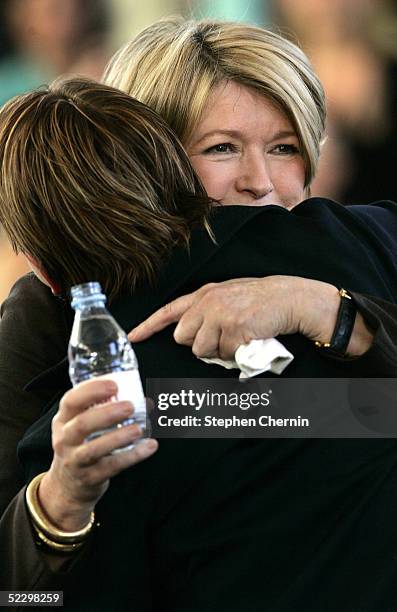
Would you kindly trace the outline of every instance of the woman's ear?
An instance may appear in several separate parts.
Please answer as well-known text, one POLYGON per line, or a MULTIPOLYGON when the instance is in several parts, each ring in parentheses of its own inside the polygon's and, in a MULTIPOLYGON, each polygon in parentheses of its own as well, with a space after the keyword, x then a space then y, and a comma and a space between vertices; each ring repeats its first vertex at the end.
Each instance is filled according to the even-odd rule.
POLYGON ((28 262, 32 270, 38 279, 42 282, 49 287, 54 295, 58 295, 62 294, 62 290, 59 284, 50 277, 45 270, 41 264, 33 257, 25 253, 24 255, 28 262))

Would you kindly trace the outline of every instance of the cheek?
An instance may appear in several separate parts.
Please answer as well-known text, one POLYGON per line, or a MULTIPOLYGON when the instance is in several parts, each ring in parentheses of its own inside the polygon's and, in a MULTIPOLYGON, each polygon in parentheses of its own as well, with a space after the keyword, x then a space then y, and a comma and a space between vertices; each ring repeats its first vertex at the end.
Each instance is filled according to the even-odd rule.
POLYGON ((278 181, 277 190, 279 195, 295 205, 301 202, 305 197, 304 183, 305 181, 305 172, 303 160, 291 161, 287 168, 284 167, 282 172, 278 173, 278 181))
POLYGON ((192 157, 190 160, 192 165, 202 182, 209 196, 215 199, 222 200, 228 192, 231 182, 230 173, 225 166, 225 164, 211 162, 205 159, 197 157, 192 157))

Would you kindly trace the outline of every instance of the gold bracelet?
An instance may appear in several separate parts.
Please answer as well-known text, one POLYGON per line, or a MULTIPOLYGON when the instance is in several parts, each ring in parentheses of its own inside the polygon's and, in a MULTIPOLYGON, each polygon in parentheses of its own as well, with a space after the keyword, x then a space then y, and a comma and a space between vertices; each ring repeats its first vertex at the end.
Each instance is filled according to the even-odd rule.
POLYGON ((42 544, 41 543, 57 552, 64 553, 74 552, 78 550, 84 545, 84 541, 78 543, 68 544, 59 543, 51 540, 34 525, 35 532, 38 537, 38 543, 42 544))
POLYGON ((51 542, 64 545, 70 545, 82 543, 86 540, 93 528, 95 521, 95 514, 91 511, 90 519, 87 525, 78 531, 72 532, 68 532, 60 530, 49 521, 41 507, 38 496, 38 490, 40 483, 46 472, 36 476, 29 484, 26 490, 26 502, 33 524, 37 533, 41 532, 41 534, 46 536, 51 542))

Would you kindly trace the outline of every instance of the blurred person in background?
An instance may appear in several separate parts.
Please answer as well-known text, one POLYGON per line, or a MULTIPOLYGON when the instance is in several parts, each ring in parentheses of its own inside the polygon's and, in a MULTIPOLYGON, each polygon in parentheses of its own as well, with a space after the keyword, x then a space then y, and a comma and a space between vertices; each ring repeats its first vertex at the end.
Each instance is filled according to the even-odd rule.
POLYGON ((397 137, 397 18, 394 3, 383 0, 333 0, 274 0, 274 18, 282 30, 298 41, 309 56, 324 86, 327 100, 328 128, 328 140, 324 145, 322 158, 317 176, 313 183, 312 194, 335 198, 343 203, 367 203, 381 199, 391 199, 397 202, 397 188, 394 165, 391 158, 396 149, 397 137))
MULTIPOLYGON (((110 54, 108 43, 108 37, 111 20, 108 0, 3 0, 1 9, 2 27, 4 34, 2 54, 0 58, 0 106, 7 100, 15 95, 46 83, 54 77, 63 74, 78 74, 99 80, 110 54)), ((23 258, 15 256, 0 229, 0 304, 3 302, 15 280, 29 269, 23 258)))
POLYGON ((108 37, 110 25, 110 12, 107 0, 5 0, 3 7, 4 28, 8 35, 9 49, 0 63, 0 104, 15 95, 40 85, 59 75, 77 73, 90 78, 99 78, 109 57, 108 37))

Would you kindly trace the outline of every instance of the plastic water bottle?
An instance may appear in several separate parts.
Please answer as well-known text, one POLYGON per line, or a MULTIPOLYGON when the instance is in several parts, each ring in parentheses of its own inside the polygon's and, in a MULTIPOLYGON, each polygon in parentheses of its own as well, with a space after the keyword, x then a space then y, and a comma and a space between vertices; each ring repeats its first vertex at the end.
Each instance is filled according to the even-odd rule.
MULTIPOLYGON (((119 424, 107 429, 101 430, 90 435, 86 440, 91 440, 107 432, 119 427, 135 423, 141 427, 146 437, 146 404, 139 373, 137 358, 125 333, 105 307, 106 299, 98 282, 91 282, 74 286, 71 291, 72 300, 71 304, 75 311, 75 317, 70 339, 68 352, 69 362, 69 374, 71 381, 74 385, 94 377, 104 379, 112 380, 117 383, 118 392, 113 401, 131 401, 134 406, 134 412, 131 417, 119 424)), ((132 444, 113 451, 115 453, 133 448, 142 438, 132 444)))

